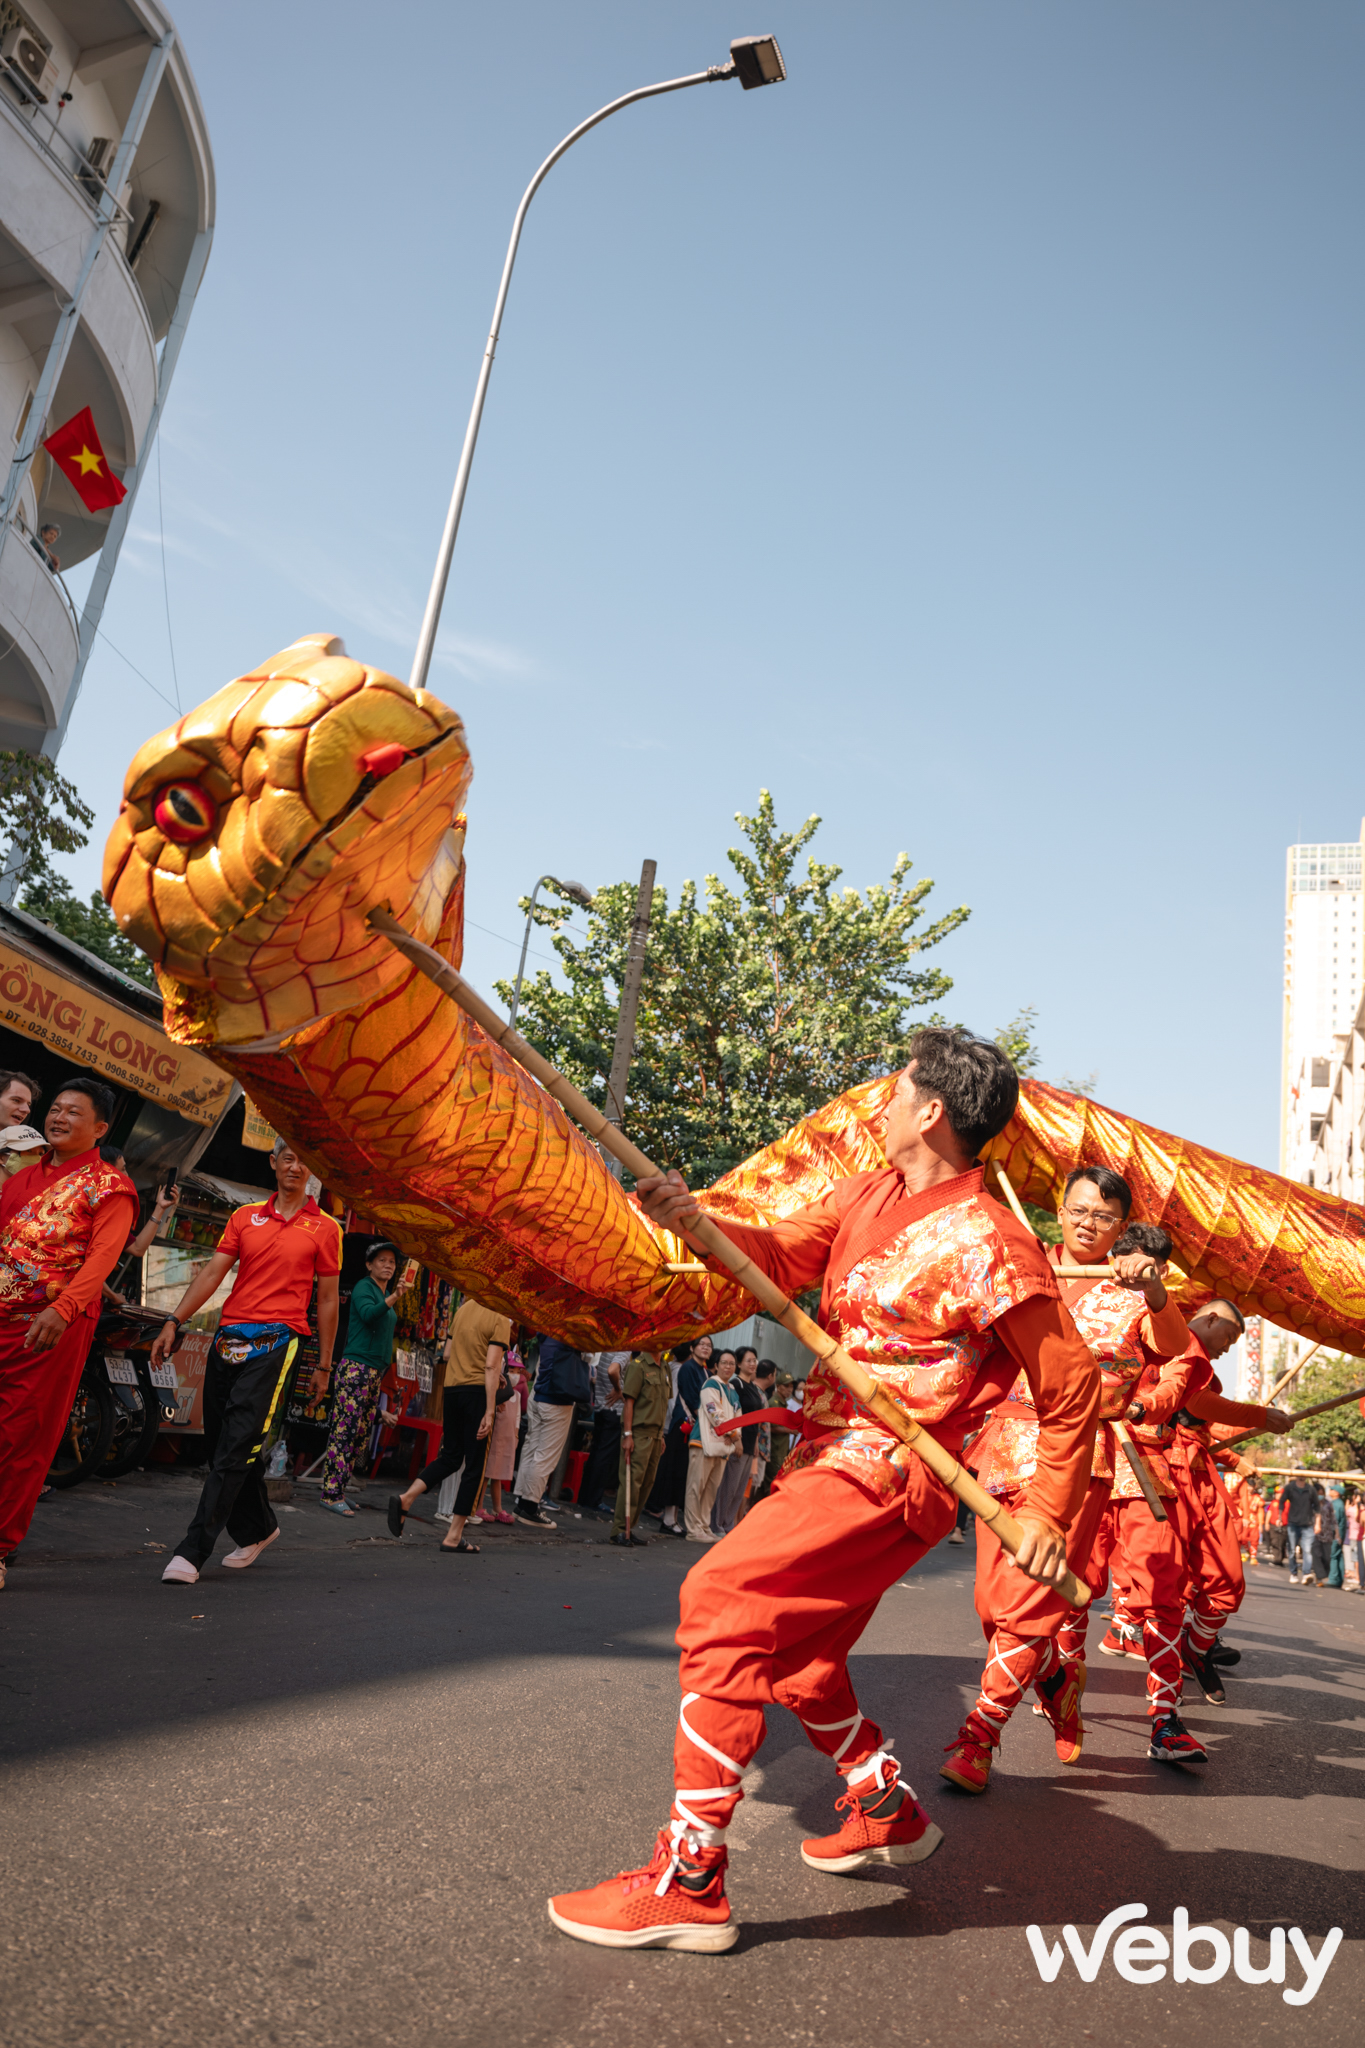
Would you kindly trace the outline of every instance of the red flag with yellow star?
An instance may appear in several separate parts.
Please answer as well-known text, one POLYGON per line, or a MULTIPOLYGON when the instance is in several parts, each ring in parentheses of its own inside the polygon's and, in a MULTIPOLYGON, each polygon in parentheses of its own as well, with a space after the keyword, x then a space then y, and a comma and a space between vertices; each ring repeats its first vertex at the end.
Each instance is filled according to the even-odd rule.
POLYGON ((97 433, 88 405, 48 436, 43 444, 86 506, 92 512, 117 506, 126 495, 125 487, 112 473, 97 433))

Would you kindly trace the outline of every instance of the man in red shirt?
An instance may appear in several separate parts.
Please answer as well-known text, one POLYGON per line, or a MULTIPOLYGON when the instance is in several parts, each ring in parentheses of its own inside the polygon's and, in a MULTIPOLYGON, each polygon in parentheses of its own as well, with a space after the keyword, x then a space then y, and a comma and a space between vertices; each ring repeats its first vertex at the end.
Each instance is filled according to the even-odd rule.
POLYGON ((267 1494, 262 1454, 293 1366, 300 1338, 309 1334, 308 1311, 316 1279, 320 1369, 330 1373, 337 1323, 342 1231, 307 1194, 307 1168, 282 1138, 276 1140, 272 1160, 278 1193, 265 1202, 237 1209, 229 1220, 216 1251, 199 1270, 153 1344, 152 1363, 159 1366, 175 1349, 182 1325, 210 1300, 235 1264, 238 1270, 206 1364, 203 1403, 204 1433, 211 1466, 193 1520, 162 1575, 164 1583, 195 1583, 225 1526, 237 1546, 223 1558, 226 1568, 245 1569, 280 1534, 267 1494))
POLYGON ((1173 1515, 1185 1551, 1187 1619, 1181 1640, 1182 1664, 1195 1677, 1208 1704, 1226 1704, 1219 1664, 1237 1659, 1237 1651, 1215 1650, 1219 1631, 1238 1609, 1246 1591, 1239 1532, 1226 1491, 1215 1465, 1214 1425, 1230 1425, 1235 1429, 1284 1433, 1292 1426, 1287 1412, 1276 1407, 1227 1400, 1212 1362, 1234 1346, 1246 1325, 1239 1309, 1230 1300, 1215 1298, 1189 1321, 1190 1341, 1183 1360, 1193 1368, 1182 1407, 1174 1418, 1177 1433, 1167 1458, 1175 1492, 1173 1515))
MULTIPOLYGON (((1148 1366, 1180 1355, 1188 1339, 1187 1326, 1160 1278, 1171 1247, 1166 1233, 1128 1224, 1132 1193, 1122 1176, 1099 1164, 1075 1168, 1066 1183, 1059 1215, 1063 1242, 1047 1249, 1048 1264, 1096 1265, 1108 1253, 1108 1275, 1060 1281, 1061 1297, 1100 1369, 1102 1392, 1089 1484, 1068 1536, 1067 1553, 1072 1572, 1097 1596, 1107 1577, 1097 1540, 1121 1456, 1114 1432, 1148 1366)), ((952 1745, 940 1774, 967 1792, 984 1793, 1005 1726, 1032 1685, 1053 1729, 1058 1760, 1068 1765, 1080 1762, 1084 1732, 1080 1703, 1086 1681, 1084 1656, 1088 1610, 1068 1609, 1054 1590, 1022 1579, 986 1525, 977 1529, 975 1605, 990 1649, 978 1698, 952 1745)), ((1033 1473, 1039 1425, 1022 1375, 970 1449, 969 1459, 988 1493, 1003 1499, 1010 1513, 1033 1473)))
MULTIPOLYGON (((769 1495, 690 1571, 681 1593, 681 1687, 673 1811, 648 1866, 550 1902, 551 1920, 569 1935, 605 1946, 725 1950, 738 1936, 724 1888, 726 1831, 741 1793, 741 1776, 763 1740, 766 1703, 788 1705, 844 1781, 841 1829, 802 1844, 804 1862, 827 1873, 923 1860, 942 1839, 906 1784, 880 1729, 857 1706, 846 1663, 883 1593, 945 1535, 955 1522, 955 1496, 819 1363, 805 1381, 802 1436, 769 1495)), ((1050 1583, 1064 1567, 1065 1533, 1086 1489, 1099 1395, 1099 1371, 1065 1311, 1037 1240, 985 1193, 977 1154, 1013 1115, 1019 1084, 1004 1052, 963 1032, 929 1027, 917 1033, 887 1118, 884 1168, 839 1181, 828 1194, 769 1227, 719 1225, 788 1295, 821 1284, 820 1321, 925 1429, 953 1452, 1023 1370, 1039 1413, 1038 1467, 1018 1515, 1025 1534, 1016 1565, 1031 1578, 1050 1583)), ((675 1172, 636 1189, 647 1214, 685 1237, 701 1206, 675 1172)))
POLYGON ((92 1077, 74 1076, 60 1087, 44 1122, 49 1148, 38 1163, 19 1169, 0 1192, 0 1586, 4 1585, 4 1560, 23 1538, 68 1417, 96 1327, 103 1283, 121 1256, 138 1207, 128 1179, 101 1160, 98 1148, 114 1114, 114 1092, 92 1077))

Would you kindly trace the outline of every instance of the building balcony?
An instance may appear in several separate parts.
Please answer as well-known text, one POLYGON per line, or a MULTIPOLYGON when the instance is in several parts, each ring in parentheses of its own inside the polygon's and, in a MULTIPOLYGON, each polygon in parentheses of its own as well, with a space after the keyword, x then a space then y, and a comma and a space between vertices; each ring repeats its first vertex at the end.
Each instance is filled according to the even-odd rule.
POLYGON ((34 548, 28 528, 16 519, 0 558, 0 711, 0 748, 38 751, 45 733, 58 724, 75 671, 79 644, 79 624, 74 606, 60 578, 34 548))

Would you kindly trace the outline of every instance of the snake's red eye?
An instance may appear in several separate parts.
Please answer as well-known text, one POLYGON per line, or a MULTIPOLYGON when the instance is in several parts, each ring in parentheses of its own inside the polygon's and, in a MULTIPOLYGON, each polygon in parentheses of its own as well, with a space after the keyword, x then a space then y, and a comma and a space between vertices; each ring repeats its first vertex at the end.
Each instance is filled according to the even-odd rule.
POLYGON ((154 805, 154 819, 166 838, 177 844, 190 844, 210 835, 216 821, 216 806, 202 786, 196 781, 176 781, 165 786, 158 792, 154 805))

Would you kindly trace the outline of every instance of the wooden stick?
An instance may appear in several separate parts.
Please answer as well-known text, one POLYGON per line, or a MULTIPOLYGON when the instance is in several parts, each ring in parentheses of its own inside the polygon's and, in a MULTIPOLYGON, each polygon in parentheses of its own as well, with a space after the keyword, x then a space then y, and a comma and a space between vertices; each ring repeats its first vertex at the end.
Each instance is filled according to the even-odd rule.
POLYGON ((1273 1388, 1266 1405, 1274 1405, 1278 1395, 1304 1368, 1322 1346, 1321 1340, 1312 1346, 1299 1362, 1288 1370, 1280 1379, 1273 1388))
MULTIPOLYGON (((704 1213, 688 1230, 709 1255, 725 1266, 768 1312, 840 1380, 850 1393, 902 1442, 912 1447, 937 1478, 992 1530, 1004 1549, 1013 1557, 1024 1540, 1024 1530, 939 1442, 920 1427, 870 1374, 780 1290, 704 1213)), ((540 1054, 507 1024, 436 951, 410 936, 386 907, 370 911, 367 921, 478 1023, 488 1036, 536 1078, 596 1142, 612 1152, 637 1179, 661 1177, 658 1169, 540 1054)), ((1069 1606, 1088 1606, 1090 1591, 1066 1568, 1050 1583, 1069 1606)))
MULTIPOLYGON (((1275 1433, 1284 1435, 1292 1434, 1292 1424, 1335 1409, 1365 1397, 1365 1385, 1355 1390, 1291 1414, 1289 1430, 1275 1433)), ((1215 1452, 1234 1449, 1260 1435, 1270 1433, 1263 1428, 1247 1430, 1239 1436, 1212 1443, 1209 1448, 1215 1452)))
MULTIPOLYGON (((1114 1419, 1109 1423, 1149 1507, 1158 1522, 1167 1522, 1168 1516, 1150 1471, 1122 1420, 1114 1419)), ((1017 1219, 1024 1228, 1032 1233, 1032 1228, 1009 1178, 999 1160, 993 1161, 1000 1184, 1017 1219)), ((1107 1265, 1102 1267, 1061 1269, 1064 1278, 1074 1273, 1089 1276, 1107 1276, 1111 1270, 1107 1265)))
MULTIPOLYGON (((1054 1270, 1057 1278, 1065 1279, 1114 1277, 1112 1265, 1076 1265, 1060 1264, 1054 1270)), ((1155 1266, 1150 1266, 1141 1276, 1143 1280, 1162 1277, 1155 1266)))
POLYGON ((704 1263, 696 1262, 670 1262, 664 1264, 662 1270, 673 1274, 702 1273, 708 1270, 704 1263))

